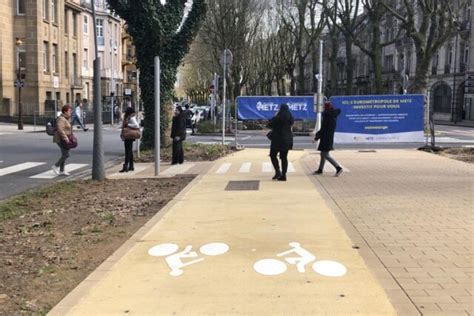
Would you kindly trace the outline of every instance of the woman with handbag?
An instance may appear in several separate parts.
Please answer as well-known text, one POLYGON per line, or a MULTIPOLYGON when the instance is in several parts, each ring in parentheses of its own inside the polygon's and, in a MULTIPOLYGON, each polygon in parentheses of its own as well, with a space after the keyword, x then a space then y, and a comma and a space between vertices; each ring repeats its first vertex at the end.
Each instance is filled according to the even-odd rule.
POLYGON ((272 179, 280 181, 286 181, 286 176, 288 165, 288 158, 287 160, 288 151, 293 148, 293 141, 292 126, 294 122, 294 119, 287 104, 282 104, 279 110, 273 118, 269 122, 268 126, 272 129, 271 133, 267 134, 267 137, 271 138, 270 156, 272 164, 275 170, 275 174, 272 179), (278 153, 281 161, 282 167, 280 172, 279 163, 277 157, 278 153))
POLYGON ((56 129, 53 136, 53 142, 57 144, 61 151, 61 156, 59 160, 52 166, 52 170, 58 175, 70 176, 70 174, 65 171, 65 162, 70 156, 70 149, 77 147, 77 141, 74 136, 72 132, 72 127, 70 121, 72 113, 72 107, 68 105, 64 105, 61 110, 61 115, 57 117, 56 122, 56 129))
POLYGON ((131 107, 128 107, 125 112, 125 115, 123 119, 121 137, 124 142, 125 150, 125 163, 123 164, 123 168, 119 172, 121 173, 130 171, 134 171, 133 150, 133 142, 141 137, 139 124, 136 118, 135 110, 131 107))

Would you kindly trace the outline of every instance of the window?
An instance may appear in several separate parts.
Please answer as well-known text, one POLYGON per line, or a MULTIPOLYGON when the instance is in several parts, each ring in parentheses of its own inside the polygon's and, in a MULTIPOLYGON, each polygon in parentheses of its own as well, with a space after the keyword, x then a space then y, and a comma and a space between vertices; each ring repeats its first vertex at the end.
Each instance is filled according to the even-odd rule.
POLYGON ((43 0, 43 19, 46 21, 50 20, 49 19, 49 0, 43 0))
POLYGON ((86 70, 89 66, 89 62, 88 49, 86 48, 84 48, 83 64, 83 68, 86 68, 86 70))
POLYGON ((59 72, 58 55, 58 46, 57 44, 53 44, 52 59, 52 69, 53 73, 57 73, 59 72))
POLYGON ((104 20, 102 19, 98 19, 97 18, 96 23, 97 39, 98 45, 104 45, 105 41, 104 40, 104 20))
POLYGON ((65 64, 64 73, 66 78, 69 78, 69 67, 68 52, 65 52, 64 56, 65 64))
POLYGON ((393 55, 386 55, 384 61, 384 70, 387 71, 392 71, 393 69, 393 55))
POLYGON ((77 72, 78 68, 77 61, 77 56, 74 52, 73 55, 73 66, 72 70, 73 70, 72 77, 74 80, 77 78, 78 70, 77 72))
POLYGON ((51 0, 51 7, 52 21, 53 23, 57 23, 58 22, 57 19, 57 0, 51 0))
POLYGON ((69 18, 68 13, 69 15, 69 10, 65 9, 64 14, 64 28, 65 34, 68 34, 69 32, 69 18))
POLYGON ((77 36, 77 13, 73 13, 72 18, 73 16, 73 36, 77 36))
POLYGON ((464 58, 464 63, 467 65, 469 62, 469 49, 467 48, 465 49, 464 58))
POLYGON ((24 15, 25 13, 25 0, 16 0, 17 8, 16 6, 17 10, 17 15, 24 15))
POLYGON ((84 15, 83 31, 84 34, 88 34, 88 16, 86 15, 84 15))
POLYGON ((48 42, 44 42, 43 45, 43 68, 44 72, 48 72, 49 70, 49 44, 48 42))

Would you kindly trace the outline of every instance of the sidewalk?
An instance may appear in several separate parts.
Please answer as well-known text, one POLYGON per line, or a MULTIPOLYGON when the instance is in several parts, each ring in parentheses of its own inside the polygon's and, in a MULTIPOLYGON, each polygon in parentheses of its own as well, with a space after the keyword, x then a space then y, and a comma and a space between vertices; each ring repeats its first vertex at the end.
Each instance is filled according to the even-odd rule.
MULTIPOLYGON (((286 183, 270 181, 272 173, 263 173, 259 165, 268 160, 267 150, 248 149, 212 163, 180 167, 194 172, 193 168, 200 168, 201 175, 197 178, 150 222, 51 311, 51 315, 179 314, 184 315, 207 314, 298 315, 345 314, 376 315, 468 315, 473 309, 472 296, 473 252, 472 197, 474 172, 471 165, 421 152, 406 150, 389 150, 366 153, 351 151, 338 151, 333 154, 348 170, 339 178, 332 177, 332 173, 317 177, 310 175, 319 157, 312 152, 292 151, 289 157, 295 169, 286 183), (231 181, 248 181, 235 183, 235 191, 225 190, 231 181)), ((138 176, 153 176, 153 165, 144 165, 138 176)))

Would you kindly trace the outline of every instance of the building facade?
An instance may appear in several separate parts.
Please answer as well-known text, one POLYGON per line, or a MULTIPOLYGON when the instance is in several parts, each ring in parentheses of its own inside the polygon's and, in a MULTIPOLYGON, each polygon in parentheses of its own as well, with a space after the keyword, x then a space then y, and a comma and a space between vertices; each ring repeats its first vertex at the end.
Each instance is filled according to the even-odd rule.
MULTIPOLYGON (((474 58, 471 58, 471 54, 474 50, 472 35, 474 31, 472 21, 471 10, 473 2, 468 9, 462 12, 459 18, 459 33, 449 40, 436 53, 432 61, 429 76, 428 90, 430 94, 430 101, 434 111, 434 120, 441 121, 459 122, 465 120, 474 121, 474 58)), ((411 39, 405 38, 395 43, 382 48, 382 69, 383 93, 390 94, 396 94, 403 93, 403 88, 412 85, 416 69, 416 62, 415 48, 411 39)), ((353 94, 360 95, 373 94, 375 90, 373 70, 370 58, 354 45, 353 50, 354 71, 353 82, 353 94)), ((325 89, 326 95, 344 95, 347 82, 346 71, 347 63, 344 38, 341 34, 338 42, 339 46, 336 63, 336 76, 337 80, 335 84, 331 82, 330 63, 327 52, 325 56, 324 67, 325 89)), ((383 42, 388 42, 396 37, 396 23, 389 18, 385 19, 380 28, 383 42)), ((330 40, 326 37, 326 52, 330 51, 330 40)))
MULTIPOLYGON (((87 101, 85 105, 92 104, 93 91, 94 30, 90 0, 9 0, 0 2, 0 51, 0 117, 5 118, 18 116, 20 96, 23 116, 44 115, 52 113, 65 104, 73 105, 77 101, 87 101), (21 88, 15 85, 15 81, 20 82, 21 88)), ((98 55, 101 60, 101 101, 106 109, 111 105, 110 96, 123 96, 123 49, 122 45, 123 21, 108 10, 106 2, 102 0, 96 1, 98 55)), ((127 83, 136 91, 136 76, 127 83)), ((132 61, 133 56, 126 57, 132 61)))

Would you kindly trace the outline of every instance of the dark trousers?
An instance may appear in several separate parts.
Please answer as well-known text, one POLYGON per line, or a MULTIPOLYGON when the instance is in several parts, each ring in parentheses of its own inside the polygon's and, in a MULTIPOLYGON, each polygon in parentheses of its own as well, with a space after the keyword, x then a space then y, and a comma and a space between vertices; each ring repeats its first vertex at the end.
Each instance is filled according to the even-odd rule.
POLYGON ((134 167, 133 154, 133 144, 134 140, 124 140, 125 152, 125 161, 124 165, 129 169, 134 167))
POLYGON ((55 166, 60 168, 61 173, 62 172, 65 171, 65 162, 70 156, 70 150, 66 148, 59 143, 57 144, 61 151, 61 155, 60 159, 56 162, 55 166))
POLYGON ((326 160, 330 162, 336 169, 340 167, 340 165, 329 155, 329 151, 321 151, 321 155, 320 164, 318 169, 323 171, 326 160))
POLYGON ((181 139, 180 141, 173 141, 172 146, 172 164, 178 164, 176 163, 182 164, 184 161, 184 154, 183 147, 181 139))
POLYGON ((282 169, 281 171, 282 175, 286 175, 288 167, 288 161, 287 157, 288 153, 288 150, 285 151, 281 150, 271 149, 270 152, 270 158, 273 166, 277 174, 280 171, 279 164, 277 157, 278 153, 282 164, 282 169))

